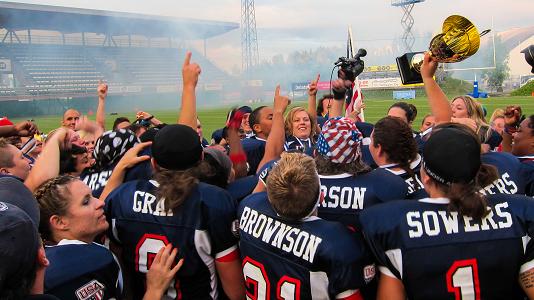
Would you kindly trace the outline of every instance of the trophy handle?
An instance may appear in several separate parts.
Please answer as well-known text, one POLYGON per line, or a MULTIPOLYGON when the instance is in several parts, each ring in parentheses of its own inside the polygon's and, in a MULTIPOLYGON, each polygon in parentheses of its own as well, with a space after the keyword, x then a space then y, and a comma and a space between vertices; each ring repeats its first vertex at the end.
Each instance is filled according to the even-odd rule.
POLYGON ((491 29, 487 29, 483 31, 482 31, 479 36, 481 37, 485 35, 491 31, 491 29))

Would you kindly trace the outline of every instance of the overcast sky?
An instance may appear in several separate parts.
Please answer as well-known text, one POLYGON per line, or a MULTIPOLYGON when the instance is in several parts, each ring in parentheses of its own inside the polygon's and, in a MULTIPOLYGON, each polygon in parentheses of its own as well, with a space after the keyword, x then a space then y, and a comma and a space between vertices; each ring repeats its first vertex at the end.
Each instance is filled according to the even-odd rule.
MULTIPOLYGON (((305 0, 255 0, 260 55, 261 59, 270 59, 274 54, 281 53, 286 54, 295 50, 313 49, 323 45, 345 46, 347 25, 352 25, 356 47, 374 47, 378 44, 391 44, 394 39, 399 38, 402 33, 400 22, 402 15, 401 8, 391 6, 391 0, 331 0, 327 1, 305 0)), ((497 32, 519 27, 534 26, 534 0, 427 0, 416 5, 412 13, 415 19, 415 35, 422 38, 424 33, 437 32, 446 17, 455 13, 468 17, 479 29, 491 28, 493 17, 494 28, 497 32)), ((17 2, 118 11, 235 22, 240 23, 240 0, 235 0, 129 0, 125 1, 113 0, 26 0, 17 2)), ((229 70, 235 65, 240 65, 240 49, 239 32, 238 30, 208 41, 208 56, 224 69, 229 70)))

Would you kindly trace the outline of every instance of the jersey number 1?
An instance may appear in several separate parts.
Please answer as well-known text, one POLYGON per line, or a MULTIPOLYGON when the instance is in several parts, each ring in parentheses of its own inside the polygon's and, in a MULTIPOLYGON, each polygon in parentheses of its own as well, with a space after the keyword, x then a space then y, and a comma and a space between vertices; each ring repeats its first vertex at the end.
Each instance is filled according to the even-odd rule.
POLYGON ((479 281, 477 259, 469 259, 467 260, 455 261, 449 269, 446 275, 448 293, 455 293, 455 300, 480 300, 480 286, 479 281))
MULTIPOLYGON (((141 238, 137 244, 136 249, 136 256, 135 260, 136 266, 136 271, 143 273, 147 273, 156 255, 162 247, 164 247, 169 243, 166 236, 153 234, 144 234, 141 238)), ((182 299, 182 295, 179 286, 179 282, 175 277, 171 282, 167 291, 166 295, 172 299, 178 300, 182 299)))
MULTIPOLYGON (((246 292, 247 299, 256 300, 262 300, 271 299, 270 294, 270 283, 265 270, 264 265, 254 260, 247 256, 243 262, 243 271, 245 278, 247 291, 246 292)), ((282 300, 300 300, 300 288, 301 284, 300 280, 287 276, 282 276, 277 284, 277 294, 275 299, 282 300)))

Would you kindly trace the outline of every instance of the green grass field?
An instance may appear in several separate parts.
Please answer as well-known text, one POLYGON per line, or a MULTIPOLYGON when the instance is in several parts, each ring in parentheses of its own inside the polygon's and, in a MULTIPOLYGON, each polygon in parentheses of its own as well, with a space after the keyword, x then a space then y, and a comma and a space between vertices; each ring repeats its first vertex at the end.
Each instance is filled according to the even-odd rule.
MULTIPOLYGON (((519 97, 497 97, 480 100, 488 112, 488 120, 495 108, 503 108, 509 105, 521 105, 525 114, 534 114, 534 97, 517 96, 519 97)), ((223 127, 229 107, 222 107, 215 109, 209 109, 199 110, 198 114, 203 126, 204 135, 208 140, 214 130, 223 127)), ((365 117, 366 121, 373 123, 385 116, 390 105, 394 103, 393 99, 366 98, 365 102, 366 104, 365 117)), ((41 131, 47 132, 59 126, 61 121, 61 116, 44 116, 34 118, 41 131)), ((414 104, 418 110, 418 115, 413 128, 418 128, 423 117, 429 113, 429 107, 426 98, 421 97, 408 101, 414 104)), ((178 117, 179 112, 177 108, 176 110, 156 111, 151 111, 157 118, 166 123, 175 123, 178 117)), ((111 128, 113 122, 117 116, 106 115, 106 129, 111 128)), ((120 116, 126 116, 131 120, 135 119, 135 112, 124 114, 120 114, 120 116)), ((306 105, 305 101, 292 104, 292 106, 301 105, 306 105)), ((24 120, 24 117, 19 119, 13 119, 14 122, 24 120)), ((90 118, 94 119, 94 115, 90 118)))

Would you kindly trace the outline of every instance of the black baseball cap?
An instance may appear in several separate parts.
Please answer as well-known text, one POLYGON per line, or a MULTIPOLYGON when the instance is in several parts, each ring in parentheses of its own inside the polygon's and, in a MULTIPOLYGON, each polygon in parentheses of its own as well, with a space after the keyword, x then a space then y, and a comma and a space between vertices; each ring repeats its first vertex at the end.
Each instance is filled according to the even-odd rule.
POLYGON ((184 170, 192 167, 198 163, 202 157, 203 150, 200 142, 200 138, 196 131, 191 128, 191 127, 179 124, 172 125, 168 125, 158 131, 154 139, 152 146, 152 154, 157 164, 163 168, 171 170, 184 170))
POLYGON ((480 143, 476 136, 467 132, 454 128, 445 128, 434 131, 426 143, 423 151, 424 159, 423 168, 430 177, 443 184, 450 185, 453 183, 471 183, 475 178, 481 166, 481 152, 480 143))

